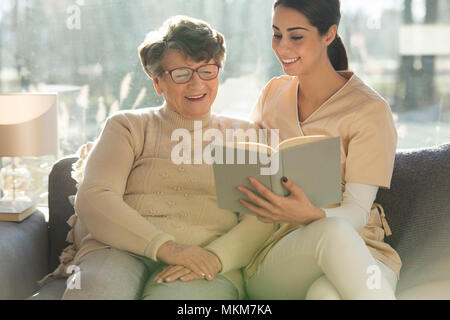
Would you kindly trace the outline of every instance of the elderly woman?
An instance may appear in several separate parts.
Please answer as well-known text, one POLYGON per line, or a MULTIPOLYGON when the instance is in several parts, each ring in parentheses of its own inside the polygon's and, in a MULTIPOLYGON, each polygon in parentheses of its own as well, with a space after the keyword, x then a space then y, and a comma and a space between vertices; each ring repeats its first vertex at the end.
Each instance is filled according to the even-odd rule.
POLYGON ((75 200, 75 210, 91 234, 84 239, 75 260, 79 267, 80 289, 66 289, 63 299, 238 299, 242 297, 243 281, 240 268, 244 267, 273 230, 271 225, 261 223, 253 215, 242 215, 221 209, 217 206, 212 166, 207 164, 175 164, 171 159, 172 150, 178 142, 170 139, 175 129, 186 129, 194 136, 194 130, 215 129, 225 133, 225 129, 248 129, 257 127, 252 123, 213 114, 210 110, 217 94, 219 82, 217 77, 225 57, 224 37, 202 21, 178 16, 167 21, 160 30, 150 33, 139 47, 139 55, 145 71, 152 79, 157 93, 164 96, 165 102, 161 107, 119 112, 108 119, 100 136, 89 154, 83 178, 75 200))

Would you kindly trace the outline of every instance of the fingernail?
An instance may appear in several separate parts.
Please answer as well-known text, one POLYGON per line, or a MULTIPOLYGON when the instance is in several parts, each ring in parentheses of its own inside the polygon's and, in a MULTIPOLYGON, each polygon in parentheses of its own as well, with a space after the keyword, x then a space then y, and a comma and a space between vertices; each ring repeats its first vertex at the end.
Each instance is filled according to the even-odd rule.
POLYGON ((287 183, 288 180, 287 177, 283 176, 282 178, 282 182, 287 183))
POLYGON ((162 281, 163 280, 159 279, 155 282, 160 283, 162 283, 162 281))

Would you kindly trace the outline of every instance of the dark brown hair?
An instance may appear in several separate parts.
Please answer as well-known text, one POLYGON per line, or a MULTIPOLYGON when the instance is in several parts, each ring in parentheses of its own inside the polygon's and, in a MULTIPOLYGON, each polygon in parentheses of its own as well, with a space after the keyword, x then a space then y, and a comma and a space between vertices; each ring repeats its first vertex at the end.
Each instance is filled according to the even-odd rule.
MULTIPOLYGON (((341 17, 340 8, 340 0, 276 0, 274 4, 274 9, 279 6, 295 9, 296 10, 308 18, 310 24, 318 29, 320 35, 325 35, 333 24, 339 26, 341 17)), ((344 44, 340 36, 336 34, 334 41, 328 46, 328 56, 332 65, 336 71, 344 70, 348 70, 348 55, 344 44)))
POLYGON ((222 67, 225 59, 226 47, 224 37, 207 23, 201 20, 196 19, 184 16, 175 16, 167 20, 159 30, 150 32, 147 34, 145 39, 138 48, 139 57, 144 70, 149 77, 160 76, 162 75, 163 68, 162 64, 165 54, 168 50, 175 50, 181 52, 186 58, 190 58, 197 62, 204 61, 208 61, 212 59, 222 67))

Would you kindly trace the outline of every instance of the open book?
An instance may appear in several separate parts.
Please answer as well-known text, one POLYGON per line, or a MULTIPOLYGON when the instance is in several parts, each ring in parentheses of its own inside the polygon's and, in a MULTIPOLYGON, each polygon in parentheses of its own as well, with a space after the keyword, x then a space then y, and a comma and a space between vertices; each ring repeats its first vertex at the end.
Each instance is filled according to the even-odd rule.
POLYGON ((276 194, 286 197, 290 192, 282 186, 281 178, 285 176, 290 179, 303 190, 313 204, 317 207, 324 207, 340 203, 342 194, 341 187, 340 142, 340 137, 317 136, 302 136, 284 140, 275 148, 263 144, 248 142, 242 142, 229 145, 214 145, 215 151, 220 150, 223 161, 214 163, 213 166, 218 204, 219 208, 242 213, 253 213, 240 203, 239 198, 251 202, 245 195, 235 188, 240 185, 252 190, 255 194, 263 198, 249 182, 248 177, 254 177, 276 194))

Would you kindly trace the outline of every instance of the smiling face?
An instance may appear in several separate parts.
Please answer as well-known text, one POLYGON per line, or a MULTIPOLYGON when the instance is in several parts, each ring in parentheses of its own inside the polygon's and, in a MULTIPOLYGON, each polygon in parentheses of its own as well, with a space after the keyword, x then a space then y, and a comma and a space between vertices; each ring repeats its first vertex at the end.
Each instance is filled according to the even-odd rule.
MULTIPOLYGON (((168 108, 178 113, 182 116, 189 119, 196 119, 209 112, 218 92, 219 81, 218 77, 212 80, 201 80, 197 72, 195 72, 190 81, 184 84, 176 84, 172 79, 170 75, 165 73, 160 77, 154 77, 153 80, 155 88, 158 94, 163 94, 168 108)), ((206 64, 212 64, 216 63, 213 59, 206 61, 196 62, 190 59, 186 60, 183 54, 178 51, 170 50, 165 55, 162 65, 164 69, 169 71, 177 68, 188 67, 194 69, 206 64)))
POLYGON ((295 9, 285 7, 281 5, 275 8, 273 16, 273 29, 272 48, 280 61, 286 74, 295 76, 306 75, 319 66, 324 63, 329 63, 327 52, 327 47, 334 39, 337 30, 337 26, 332 26, 326 35, 321 36, 317 28, 311 25, 307 17, 295 9))

